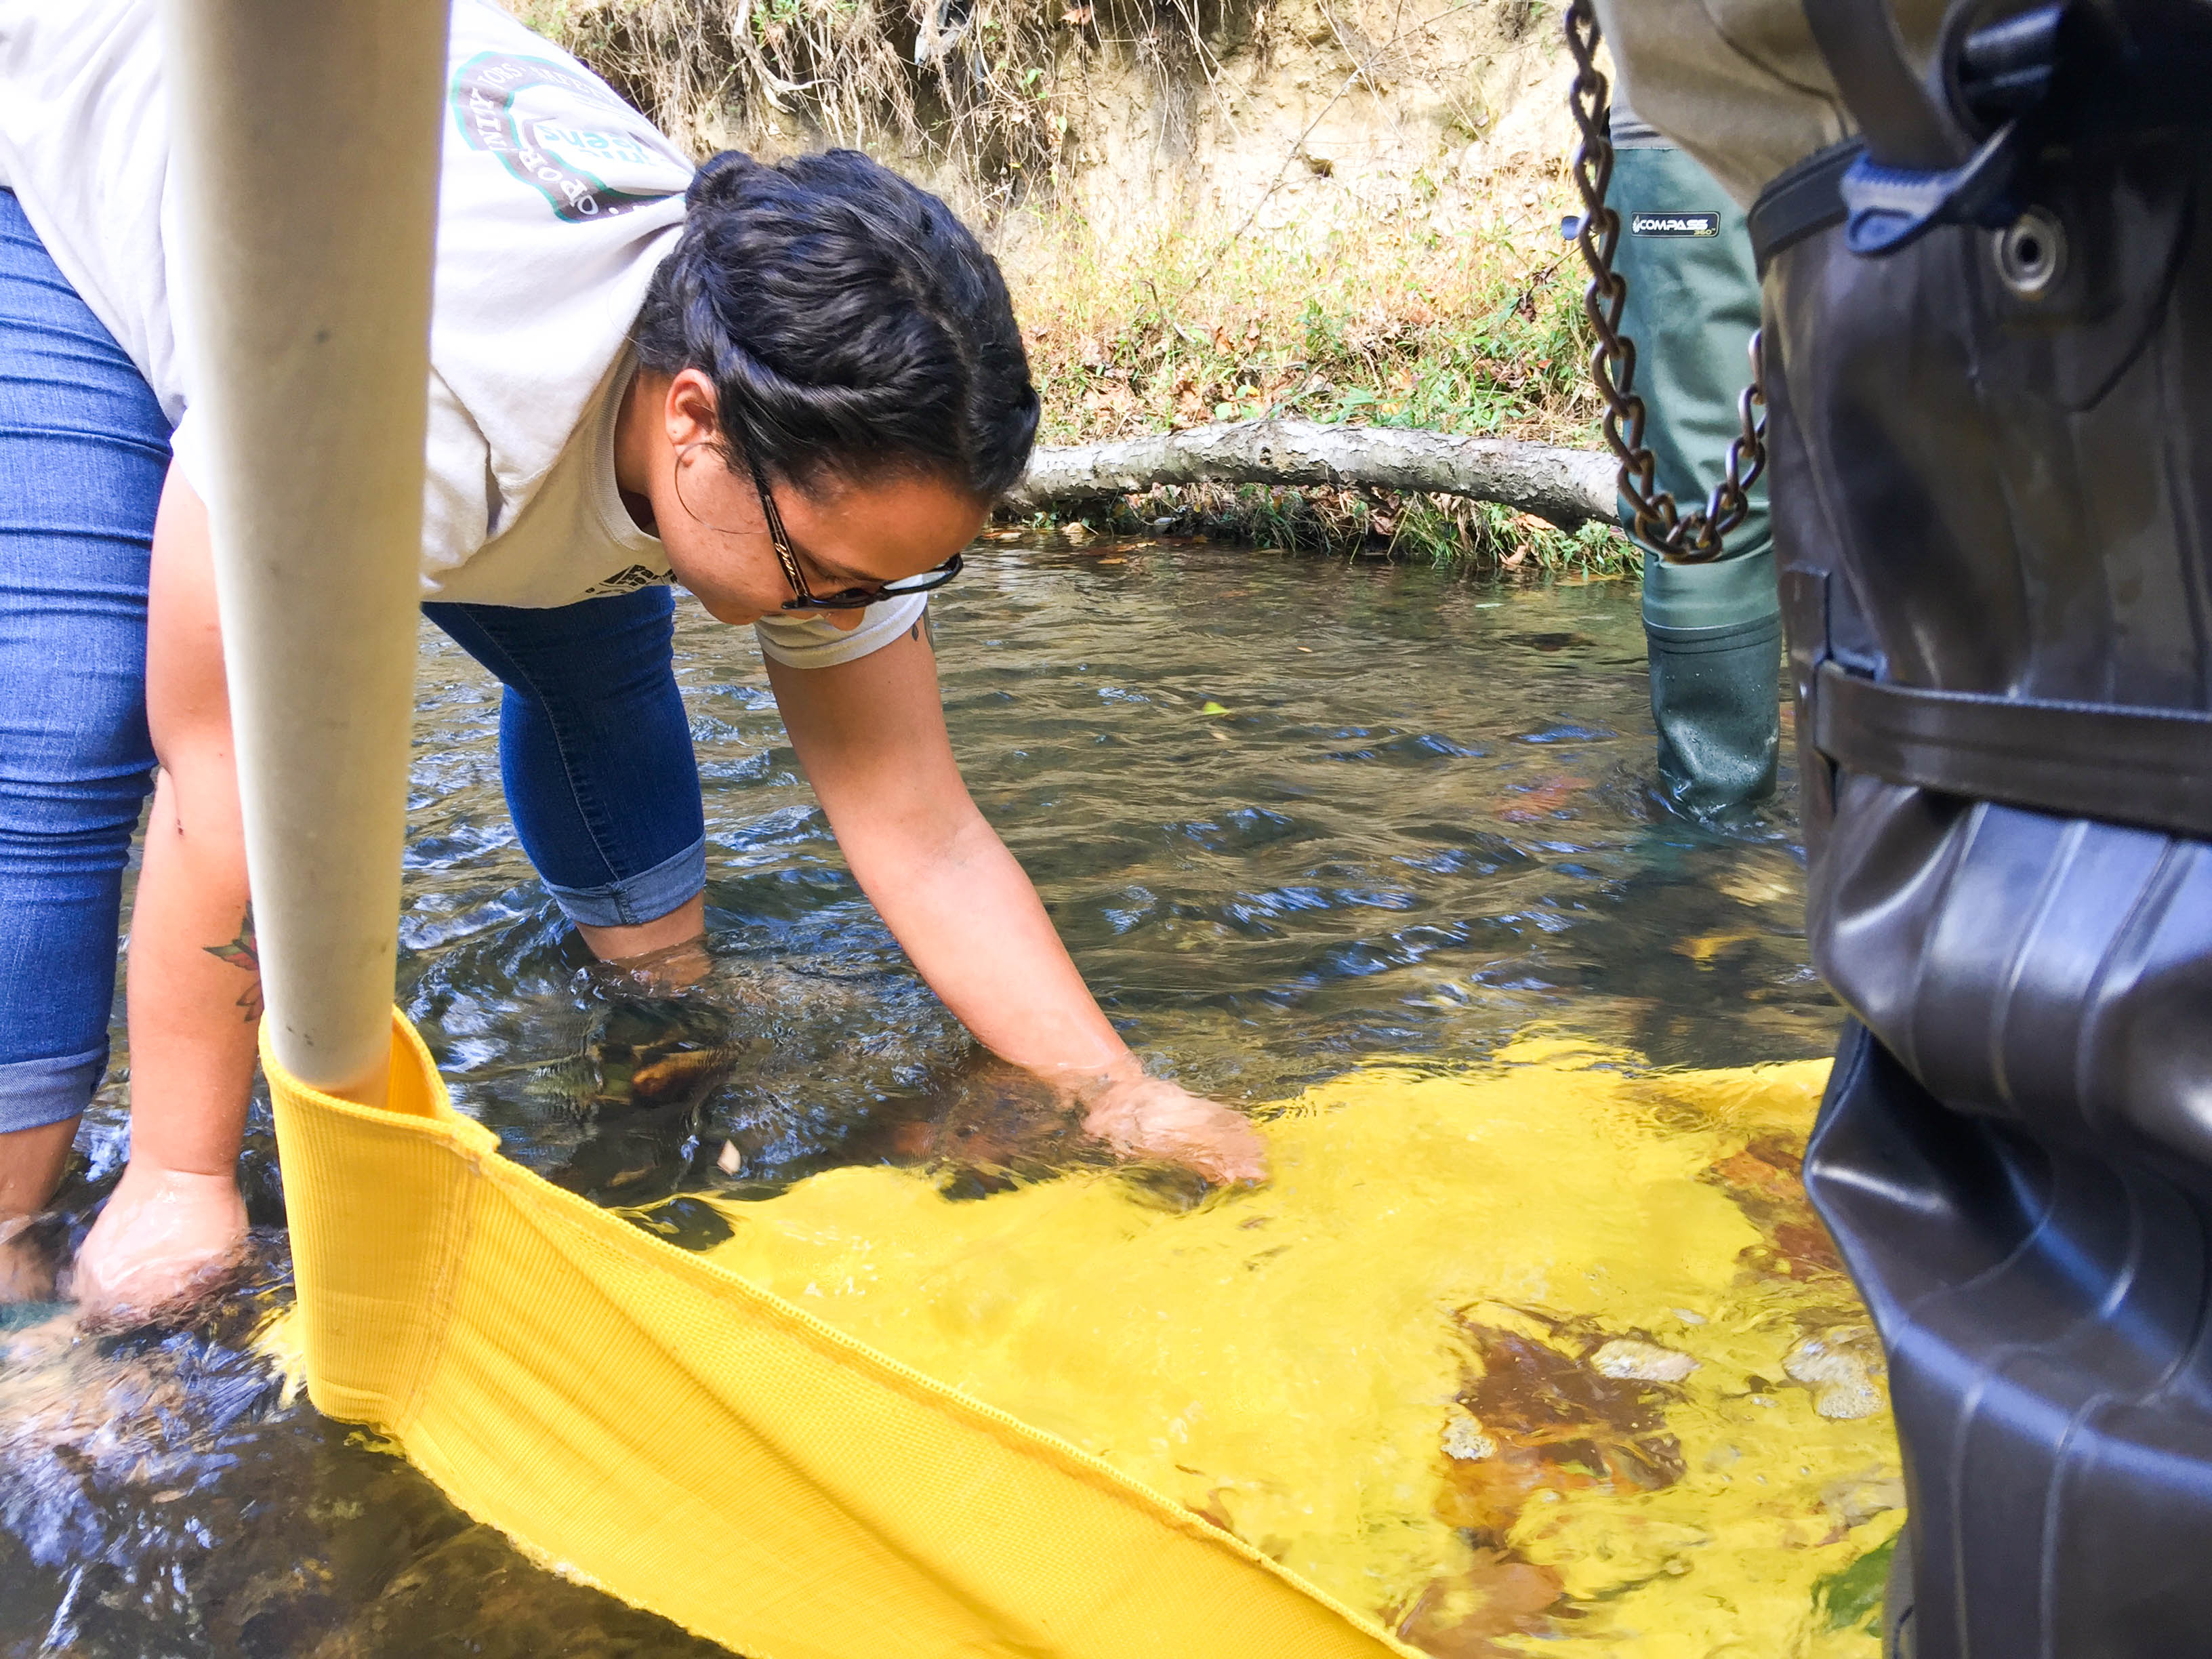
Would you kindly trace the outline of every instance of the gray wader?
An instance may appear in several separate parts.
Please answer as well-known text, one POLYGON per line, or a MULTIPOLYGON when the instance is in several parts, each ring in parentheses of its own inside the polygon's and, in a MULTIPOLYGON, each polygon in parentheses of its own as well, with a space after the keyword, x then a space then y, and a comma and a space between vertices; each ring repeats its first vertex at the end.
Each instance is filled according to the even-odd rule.
POLYGON ((1887 1343, 1911 1511, 1895 1639, 1918 1659, 2165 1659, 2212 1652, 2212 204, 2205 131, 2212 6, 2106 1, 1996 42, 1953 31, 1940 104, 1902 60, 1877 0, 1806 0, 1807 15, 1878 165, 1839 151, 1792 168, 1751 211, 1764 257, 1777 548, 1797 706, 1814 960, 1850 1011, 1805 1176, 1887 1343), (1995 186, 1969 160, 2007 118, 2018 120, 1995 186))
MULTIPOLYGON (((1607 198, 1623 222, 1614 267, 1627 281, 1622 329, 1638 345, 1633 388, 1648 405, 1645 441, 1656 458, 1656 483, 1686 505, 1703 502, 1720 478, 1729 444, 1739 433, 1738 398, 1751 374, 1747 347, 1760 320, 1759 287, 1743 216, 1707 173, 1616 103, 1612 115, 1615 162, 1607 198)), ((1722 558, 1703 564, 1668 563, 1646 548, 1643 602, 1662 787, 1678 805, 1701 815, 1771 794, 1778 757, 1781 623, 1777 604, 1765 483, 1753 487, 1750 516, 1726 538, 1722 558)))

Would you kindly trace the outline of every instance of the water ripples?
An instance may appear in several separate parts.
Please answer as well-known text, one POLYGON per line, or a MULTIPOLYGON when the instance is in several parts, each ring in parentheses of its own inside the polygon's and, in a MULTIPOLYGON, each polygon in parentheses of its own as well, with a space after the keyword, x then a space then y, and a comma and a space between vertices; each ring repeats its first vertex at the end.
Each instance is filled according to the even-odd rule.
MULTIPOLYGON (((1138 542, 1078 556, 997 543, 934 605, 948 720, 975 797, 1028 868, 1109 1014, 1156 1066, 1220 1097, 1260 1108, 1377 1054, 1447 1067, 1480 1058, 1530 1026, 1552 1024, 1674 1064, 1730 1063, 1819 1053, 1836 1016, 1804 965, 1801 876, 1783 805, 1725 830, 1683 822, 1656 804, 1636 595, 1620 585, 1497 591, 1437 573, 1138 542)), ((1009 1071, 980 1053, 920 982, 848 872, 798 770, 752 647, 684 605, 678 659, 708 804, 711 961, 682 994, 589 963, 528 870, 499 798, 496 687, 427 629, 416 731, 400 990, 462 1104, 532 1169, 624 1210, 692 1188, 758 1197, 838 1162, 1081 1161, 1096 1156, 1009 1071)), ((258 1272, 204 1328, 157 1341, 69 1342, 52 1324, 0 1334, 0 1655, 706 1653, 659 1622, 541 1571, 454 1510, 410 1468, 277 1393, 247 1336, 289 1286, 265 1115, 257 1116, 246 1165, 258 1272)), ((88 1124, 90 1151, 52 1226, 77 1233, 118 1159, 123 1085, 110 1085, 88 1124)), ((653 1212, 680 1243, 713 1243, 714 1212, 679 1201, 653 1212)))

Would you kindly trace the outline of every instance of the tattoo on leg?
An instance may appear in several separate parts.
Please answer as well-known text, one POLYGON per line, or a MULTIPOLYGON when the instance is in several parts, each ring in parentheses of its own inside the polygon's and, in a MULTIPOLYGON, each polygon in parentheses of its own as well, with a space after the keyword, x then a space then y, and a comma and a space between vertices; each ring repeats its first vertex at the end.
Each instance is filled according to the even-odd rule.
POLYGON ((251 904, 249 900, 235 939, 227 944, 203 947, 206 952, 253 975, 252 982, 234 1005, 244 1010, 244 1022, 249 1024, 259 1019, 264 1012, 264 1001, 258 966, 258 948, 251 904))

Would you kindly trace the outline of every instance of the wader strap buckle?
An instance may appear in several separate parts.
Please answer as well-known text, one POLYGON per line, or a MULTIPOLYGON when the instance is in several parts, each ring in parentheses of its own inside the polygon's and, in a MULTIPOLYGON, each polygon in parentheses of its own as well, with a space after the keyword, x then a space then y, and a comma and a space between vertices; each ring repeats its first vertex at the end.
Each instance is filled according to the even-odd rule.
POLYGON ((1842 768, 1889 781, 2067 817, 2102 820, 2212 842, 2212 714, 2066 701, 2018 699, 1901 685, 1856 675, 1832 658, 1818 665, 1812 705, 1812 746, 1842 768))
POLYGON ((1747 227, 1761 278, 1773 258, 1795 243, 1840 222, 1845 223, 1844 243, 1855 253, 1870 257, 1897 251, 1938 223, 1962 221, 2002 224, 2014 216, 2002 198, 2014 161, 2014 127, 2008 125, 1962 167, 1932 175, 1881 167, 1867 158, 1863 139, 1850 138, 1800 161, 1769 182, 1747 212, 1747 227))
POLYGON ((1900 250, 1939 223, 1969 223, 1999 228, 2016 216, 2005 202, 2017 161, 2016 125, 2008 123, 1957 168, 1926 173, 1886 167, 1863 154, 1841 175, 1840 190, 1845 213, 1844 244, 1854 254, 1873 258, 1900 250))
POLYGON ((2021 116, 2039 105, 2052 78, 2065 5, 2050 5, 1962 36, 1960 31, 1974 8, 1954 4, 1933 71, 1954 100, 1939 97, 1914 74, 1886 0, 1803 0, 1804 15, 1846 106, 1865 133, 1865 152, 1838 170, 1846 246, 1856 254, 1872 258, 1901 250, 1939 223, 1972 223, 1997 229, 2017 216, 2009 195, 2023 149, 2021 116), (1967 119, 1984 123, 1980 142, 1966 129, 1967 119))
POLYGON ((1843 221, 1846 213, 1841 189, 1843 176, 1863 154, 1863 141, 1855 137, 1814 154, 1790 166, 1765 185, 1747 212, 1746 222, 1758 271, 1762 279, 1772 258, 1792 245, 1843 221))

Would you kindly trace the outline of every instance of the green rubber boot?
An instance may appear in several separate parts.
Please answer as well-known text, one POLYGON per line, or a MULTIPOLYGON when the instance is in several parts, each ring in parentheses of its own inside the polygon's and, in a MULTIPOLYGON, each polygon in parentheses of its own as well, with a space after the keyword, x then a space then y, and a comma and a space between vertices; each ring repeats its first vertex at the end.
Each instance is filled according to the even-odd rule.
POLYGON ((1647 550, 1643 603, 1661 785, 1669 799, 1686 811, 1705 815, 1771 795, 1777 779, 1782 633, 1771 546, 1705 565, 1669 564, 1647 550))
MULTIPOLYGON (((1656 459, 1656 482, 1684 505, 1702 504, 1722 477, 1729 443, 1740 433, 1739 397, 1749 376, 1748 339, 1759 325, 1759 287, 1742 215, 1699 166, 1616 105, 1613 124, 1617 157, 1608 198, 1623 221, 1615 266, 1629 284, 1622 325, 1638 348, 1633 389, 1647 404, 1645 441, 1656 459)), ((1646 548, 1644 608, 1662 789, 1680 808, 1702 816, 1767 796, 1776 785, 1781 633, 1764 482, 1753 489, 1751 514, 1726 538, 1723 557, 1703 565, 1668 564, 1646 548)))

